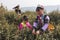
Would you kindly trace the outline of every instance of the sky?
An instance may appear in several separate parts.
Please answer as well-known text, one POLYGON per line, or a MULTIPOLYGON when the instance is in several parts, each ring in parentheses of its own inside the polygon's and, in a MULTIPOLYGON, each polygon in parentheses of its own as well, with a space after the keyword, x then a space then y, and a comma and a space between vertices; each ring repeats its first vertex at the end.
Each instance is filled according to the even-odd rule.
POLYGON ((2 3, 6 8, 6 5, 8 9, 12 9, 14 6, 19 5, 21 6, 19 7, 30 7, 35 6, 35 7, 39 4, 45 6, 56 5, 60 5, 60 0, 0 0, 0 5, 2 3))

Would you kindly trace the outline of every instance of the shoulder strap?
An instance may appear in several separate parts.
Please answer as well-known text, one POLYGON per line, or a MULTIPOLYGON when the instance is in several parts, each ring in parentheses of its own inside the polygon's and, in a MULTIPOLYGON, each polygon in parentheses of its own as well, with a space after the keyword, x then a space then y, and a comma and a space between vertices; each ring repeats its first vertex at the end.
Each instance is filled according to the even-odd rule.
POLYGON ((48 16, 46 15, 45 14, 43 19, 45 23, 45 18, 48 16))
POLYGON ((47 15, 44 15, 44 19, 45 19, 47 15))

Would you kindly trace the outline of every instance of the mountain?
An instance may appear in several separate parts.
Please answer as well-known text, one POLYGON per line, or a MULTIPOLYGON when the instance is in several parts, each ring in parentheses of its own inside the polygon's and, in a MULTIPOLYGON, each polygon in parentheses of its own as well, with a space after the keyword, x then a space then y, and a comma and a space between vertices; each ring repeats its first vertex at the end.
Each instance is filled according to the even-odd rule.
MULTIPOLYGON (((46 6, 44 7, 47 12, 50 12, 54 10, 58 10, 56 9, 60 10, 60 5, 57 5, 53 6, 46 6)), ((36 7, 22 7, 21 9, 23 12, 28 11, 35 11, 36 7)))
POLYGON ((24 11, 35 11, 36 7, 22 7, 21 10, 24 11))

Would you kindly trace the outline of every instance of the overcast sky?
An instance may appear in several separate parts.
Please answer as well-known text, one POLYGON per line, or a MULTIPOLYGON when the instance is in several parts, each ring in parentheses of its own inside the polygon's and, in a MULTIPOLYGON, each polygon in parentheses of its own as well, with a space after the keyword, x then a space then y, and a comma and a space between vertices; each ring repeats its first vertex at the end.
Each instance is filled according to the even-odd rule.
POLYGON ((21 8, 22 7, 28 7, 35 6, 35 7, 39 4, 46 6, 53 5, 60 5, 60 0, 0 0, 0 3, 3 3, 4 6, 7 6, 8 9, 11 9, 15 6, 19 4, 21 8))

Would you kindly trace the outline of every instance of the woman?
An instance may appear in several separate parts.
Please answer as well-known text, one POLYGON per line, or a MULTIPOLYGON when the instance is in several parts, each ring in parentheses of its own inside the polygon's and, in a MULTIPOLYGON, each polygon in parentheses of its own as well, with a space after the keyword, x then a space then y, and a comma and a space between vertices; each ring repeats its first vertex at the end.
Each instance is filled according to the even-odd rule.
POLYGON ((39 33, 43 32, 47 30, 50 19, 49 16, 45 15, 44 14, 44 7, 42 5, 38 5, 36 9, 36 13, 38 14, 36 19, 33 24, 33 32, 31 33, 36 34, 41 34, 39 33))
POLYGON ((32 29, 32 27, 28 20, 28 17, 27 16, 23 16, 22 21, 19 26, 20 31, 21 30, 26 27, 30 29, 31 31, 32 29))

